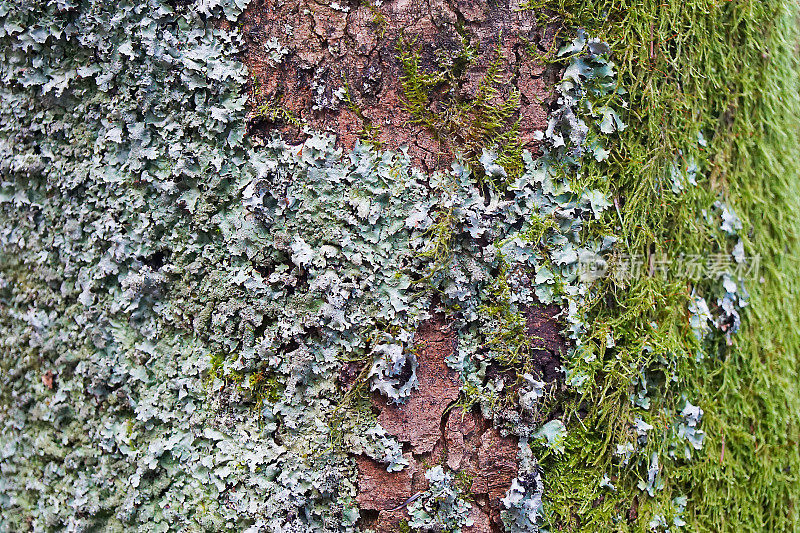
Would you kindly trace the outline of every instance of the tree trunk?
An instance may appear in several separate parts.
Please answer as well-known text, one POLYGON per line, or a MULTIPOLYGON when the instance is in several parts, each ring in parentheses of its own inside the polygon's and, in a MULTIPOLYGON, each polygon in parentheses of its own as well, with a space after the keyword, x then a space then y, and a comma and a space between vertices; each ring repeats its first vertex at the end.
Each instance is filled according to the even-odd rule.
MULTIPOLYGON (((436 0, 423 2, 394 1, 337 6, 313 2, 255 2, 242 15, 246 40, 244 60, 252 77, 248 115, 251 134, 267 139, 277 131, 294 144, 308 139, 309 129, 335 134, 338 146, 350 151, 358 141, 391 151, 406 149, 414 165, 427 172, 446 171, 456 156, 479 158, 481 150, 496 147, 495 137, 512 130, 519 147, 539 153, 535 132, 544 130, 550 108, 556 108, 554 87, 561 66, 544 64, 533 57, 555 50, 558 24, 537 24, 535 13, 512 2, 491 5, 485 2, 436 0), (483 124, 486 109, 497 110, 514 99, 515 103, 491 133, 483 124), (424 76, 440 78, 429 84, 415 112, 411 84, 424 76), (278 58, 268 52, 278 46, 271 43, 286 43, 278 58)), ((418 388, 404 404, 394 404, 376 392, 371 399, 379 424, 402 443, 410 467, 398 472, 388 472, 374 460, 358 455, 358 502, 362 512, 362 525, 383 532, 397 531, 400 522, 409 518, 405 503, 426 490, 425 465, 445 464, 457 475, 469 479, 468 492, 473 499, 469 517, 474 523, 462 532, 502 531, 501 503, 518 472, 516 437, 501 434, 476 408, 466 411, 458 408, 460 378, 445 362, 459 347, 450 324, 454 318, 441 315, 422 323, 416 331, 418 388)), ((526 333, 532 339, 544 339, 532 369, 551 386, 557 387, 559 362, 566 346, 559 332, 558 307, 529 308, 526 333)), ((511 381, 517 380, 513 371, 492 368, 491 372, 507 372, 511 381)), ((350 380, 361 372, 354 368, 350 380)))
POLYGON ((800 106, 797 7, 786 0, 699 0, 627 3, 610 0, 144 0, 0 0, 0 504, 1 531, 151 531, 535 533, 539 531, 793 531, 797 528, 800 416, 800 279, 795 257, 800 251, 800 106))

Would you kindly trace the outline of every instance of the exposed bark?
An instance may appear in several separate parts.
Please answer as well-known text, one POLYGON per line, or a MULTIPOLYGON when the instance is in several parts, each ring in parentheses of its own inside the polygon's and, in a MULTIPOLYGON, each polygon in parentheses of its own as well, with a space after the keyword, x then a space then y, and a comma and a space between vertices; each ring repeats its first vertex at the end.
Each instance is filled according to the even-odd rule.
MULTIPOLYGON (((498 87, 501 98, 508 98, 513 89, 519 91, 520 140, 524 147, 537 152, 534 132, 545 127, 556 72, 531 58, 527 46, 541 53, 553 47, 557 29, 537 27, 532 11, 521 11, 515 0, 495 2, 475 0, 389 0, 378 8, 367 1, 343 3, 344 11, 330 2, 260 0, 252 2, 242 18, 247 46, 243 57, 254 80, 250 94, 250 133, 267 136, 277 130, 292 142, 304 139, 303 125, 335 134, 341 146, 350 150, 368 126, 374 133, 372 141, 390 150, 406 146, 416 165, 428 171, 447 167, 460 148, 456 143, 413 121, 406 108, 398 46, 401 39, 419 48, 421 68, 431 72, 435 68, 437 55, 453 54, 469 41, 478 51, 475 61, 460 72, 447 97, 468 101, 477 96, 480 85, 499 50, 508 83, 498 87), (347 87, 349 102, 343 101, 341 87, 347 87)), ((377 392, 372 401, 381 425, 402 442, 411 467, 389 474, 383 466, 363 456, 357 457, 359 494, 357 500, 362 511, 362 525, 384 533, 396 531, 400 520, 407 517, 405 504, 428 485, 424 473, 431 465, 443 463, 467 480, 474 524, 465 533, 502 532, 501 502, 518 470, 516 438, 505 437, 477 412, 465 412, 456 406, 460 386, 458 374, 446 365, 445 358, 457 349, 457 338, 443 317, 434 317, 417 331, 419 388, 403 406, 389 405, 377 392)), ((527 310, 528 333, 534 341, 533 362, 539 378, 555 386, 566 345, 555 317, 560 309, 550 306, 527 310)), ((346 388, 355 381, 360 369, 354 365, 344 367, 340 380, 346 388)), ((443 108, 444 91, 430 100, 433 109, 443 108)), ((514 369, 492 369, 509 374, 509 383, 516 380, 514 369)))
POLYGON ((380 532, 396 531, 397 522, 407 516, 403 503, 428 486, 424 476, 426 468, 441 463, 462 474, 461 479, 468 480, 467 490, 474 500, 472 513, 475 524, 464 533, 500 531, 500 502, 518 471, 516 439, 503 436, 477 412, 465 412, 454 405, 458 398, 459 384, 457 373, 446 366, 445 359, 456 350, 456 339, 442 316, 422 324, 418 332, 418 377, 420 385, 406 404, 394 406, 376 394, 373 404, 381 411, 377 419, 386 430, 408 446, 411 466, 398 473, 387 473, 385 468, 371 460, 361 457, 357 459, 359 471, 359 503, 362 508, 378 511, 378 515, 370 525, 380 532))
MULTIPOLYGON (((532 10, 519 10, 516 0, 495 2, 472 0, 391 0, 378 7, 368 2, 342 2, 350 12, 333 8, 333 3, 298 0, 286 2, 261 0, 251 3, 242 20, 247 44, 244 60, 256 82, 251 89, 251 125, 256 132, 265 133, 277 128, 291 139, 303 138, 302 128, 295 121, 335 133, 343 147, 352 148, 366 122, 377 129, 377 142, 393 150, 405 144, 416 162, 428 171, 449 164, 457 148, 447 139, 438 139, 424 126, 412 123, 403 103, 404 97, 400 80, 403 74, 398 52, 398 40, 416 43, 420 50, 422 68, 431 70, 438 54, 454 54, 464 38, 478 47, 478 56, 473 64, 461 73, 453 89, 461 100, 474 98, 489 66, 496 58, 499 44, 503 70, 509 82, 498 88, 505 99, 514 88, 520 91, 520 135, 523 146, 536 151, 534 132, 544 128, 556 72, 533 60, 525 48, 532 47, 538 54, 553 47, 556 27, 537 28, 532 10), (279 63, 269 57, 266 42, 280 43, 288 52, 279 63), (342 102, 334 93, 343 86, 347 86, 356 109, 342 102), (266 117, 255 112, 265 104, 281 110, 278 116, 266 117), (295 120, 288 120, 284 112, 289 112, 295 120)), ((434 97, 432 107, 439 105, 434 97)))
MULTIPOLYGON (((455 405, 459 390, 458 375, 446 366, 445 359, 457 349, 456 339, 443 316, 424 323, 418 331, 418 377, 420 385, 406 404, 398 406, 388 403, 376 393, 372 402, 380 412, 378 419, 382 426, 407 446, 410 466, 399 473, 388 473, 383 466, 365 457, 357 457, 359 490, 358 503, 362 508, 373 512, 366 526, 374 527, 378 532, 396 531, 398 522, 407 516, 404 504, 418 492, 428 487, 424 476, 426 468, 435 464, 445 464, 468 482, 466 488, 473 500, 472 509, 473 526, 465 529, 465 533, 490 533, 502 531, 501 502, 518 470, 517 438, 505 437, 476 411, 464 411, 455 405)), ((566 346, 553 316, 558 308, 549 307, 529 310, 529 332, 538 338, 543 349, 536 351, 544 379, 555 383, 555 365, 560 365, 559 357, 566 346)))
POLYGON ((536 348, 532 350, 531 357, 534 368, 540 375, 540 379, 550 384, 554 383, 558 380, 562 357, 566 354, 567 342, 561 334, 562 326, 555 317, 562 311, 556 304, 547 306, 533 307, 526 309, 526 319, 527 333, 536 348))
POLYGON ((380 410, 378 421, 384 428, 404 442, 408 442, 413 452, 418 455, 432 452, 437 444, 441 442, 442 432, 442 421, 444 413, 458 399, 460 386, 458 373, 447 366, 445 359, 456 350, 456 336, 442 317, 425 323, 417 330, 418 346, 418 362, 417 375, 419 387, 406 403, 397 406, 387 405, 383 397, 376 395, 373 400, 380 410))

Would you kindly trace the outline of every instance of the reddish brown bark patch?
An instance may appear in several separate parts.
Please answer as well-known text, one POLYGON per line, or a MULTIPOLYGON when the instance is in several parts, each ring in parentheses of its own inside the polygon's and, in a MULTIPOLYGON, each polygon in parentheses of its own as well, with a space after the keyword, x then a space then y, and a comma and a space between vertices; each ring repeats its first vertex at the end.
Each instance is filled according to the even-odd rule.
POLYGON ((48 389, 53 390, 55 385, 55 374, 51 370, 47 370, 41 377, 42 382, 48 389))
POLYGON ((454 57, 464 38, 478 48, 477 57, 473 64, 458 74, 454 87, 446 87, 429 102, 433 110, 452 97, 465 102, 476 97, 481 81, 500 50, 505 81, 497 86, 503 99, 508 98, 513 88, 520 92, 520 137, 525 147, 536 149, 533 131, 544 129, 556 71, 534 61, 528 49, 542 53, 554 46, 555 27, 537 28, 533 11, 519 9, 517 0, 494 2, 474 0, 387 0, 379 8, 369 1, 336 3, 310 0, 257 0, 250 3, 241 19, 246 46, 242 57, 254 81, 250 88, 250 117, 253 130, 267 135, 277 129, 291 140, 301 140, 304 136, 300 123, 308 124, 314 129, 335 133, 343 147, 352 148, 366 122, 377 129, 376 140, 390 150, 406 144, 415 163, 428 170, 448 165, 457 146, 451 146, 451 139, 438 139, 423 126, 410 123, 403 102, 404 97, 401 81, 403 70, 399 57, 398 44, 401 34, 405 42, 417 41, 423 70, 431 72, 438 57, 454 57), (346 86, 358 112, 342 101, 340 89, 346 86))
POLYGON ((405 502, 428 487, 424 475, 426 469, 442 462, 460 475, 460 480, 467 480, 467 485, 460 487, 473 497, 473 527, 464 529, 464 533, 490 533, 501 531, 500 502, 518 471, 516 438, 504 437, 477 412, 464 412, 452 406, 458 400, 459 382, 457 374, 446 366, 446 357, 455 352, 456 337, 443 317, 437 317, 423 324, 418 331, 418 378, 421 384, 406 404, 399 406, 389 404, 380 396, 374 397, 373 403, 381 411, 377 418, 385 429, 409 447, 411 453, 406 455, 412 465, 398 473, 387 473, 384 466, 364 457, 357 457, 359 494, 357 500, 363 509, 378 512, 376 517, 364 524, 380 532, 397 531, 397 523, 407 516, 405 502))
POLYGON ((497 526, 493 526, 490 516, 485 512, 477 504, 472 506, 470 512, 470 516, 474 525, 462 528, 462 533, 495 533, 503 530, 499 530, 497 526))
POLYGON ((420 326, 416 334, 418 339, 417 367, 418 389, 414 391, 408 401, 398 406, 388 406, 382 397, 376 396, 376 402, 381 410, 377 420, 381 426, 401 441, 410 443, 412 451, 416 454, 430 453, 441 438, 441 427, 443 414, 448 407, 459 398, 460 380, 457 372, 447 366, 445 358, 454 352, 456 344, 455 334, 446 324, 443 319, 429 321, 420 326))
POLYGON ((364 372, 363 363, 356 361, 349 361, 344 363, 340 370, 338 378, 339 384, 345 394, 349 393, 358 382, 359 376, 364 372))
POLYGON ((361 509, 383 511, 392 509, 402 506, 413 495, 412 484, 417 465, 409 453, 404 456, 411 461, 411 465, 398 472, 388 473, 384 466, 363 456, 356 457, 359 474, 359 491, 356 500, 361 509))
MULTIPOLYGON (((476 411, 465 412, 455 407, 459 392, 458 375, 446 365, 446 358, 457 349, 457 339, 445 318, 438 316, 421 325, 417 332, 418 376, 420 386, 405 405, 388 404, 380 395, 373 396, 373 404, 379 411, 378 420, 384 428, 408 447, 409 467, 398 473, 387 473, 384 466, 364 457, 357 457, 359 504, 373 515, 361 525, 375 529, 380 533, 397 531, 399 522, 407 517, 406 502, 428 487, 424 475, 427 468, 442 463, 458 474, 461 490, 468 492, 472 498, 473 526, 464 529, 464 533, 497 533, 503 531, 501 516, 502 500, 518 471, 517 438, 505 437, 476 411)), ((562 326, 556 318, 560 310, 556 305, 531 307, 526 310, 527 332, 536 348, 531 353, 537 377, 554 386, 558 380, 561 361, 568 344, 560 333, 562 326)), ((510 383, 513 369, 506 369, 510 383)))
POLYGON ((470 480, 469 494, 476 496, 474 506, 486 517, 485 522, 490 531, 501 530, 500 510, 502 509, 501 498, 505 497, 512 479, 516 477, 518 469, 517 442, 515 438, 505 437, 477 412, 455 411, 449 414, 445 427, 444 436, 446 464, 455 471, 463 473, 464 478, 470 480))

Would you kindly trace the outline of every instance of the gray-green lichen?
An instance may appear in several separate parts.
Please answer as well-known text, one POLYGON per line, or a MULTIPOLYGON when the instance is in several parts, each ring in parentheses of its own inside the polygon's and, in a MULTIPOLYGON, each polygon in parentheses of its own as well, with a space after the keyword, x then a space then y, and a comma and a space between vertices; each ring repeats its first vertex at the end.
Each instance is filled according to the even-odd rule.
MULTIPOLYGON (((351 527, 358 515, 350 501, 355 494, 348 458, 319 443, 318 414, 326 402, 309 397, 304 427, 292 428, 293 419, 252 412, 258 404, 299 390, 304 395, 306 374, 336 365, 329 353, 318 362, 300 357, 290 376, 262 374, 237 387, 225 363, 250 349, 262 315, 258 291, 267 286, 245 254, 225 234, 229 218, 247 224, 237 185, 255 174, 244 142, 244 68, 234 60, 237 34, 216 29, 210 19, 224 15, 234 21, 243 6, 228 1, 176 7, 166 2, 57 2, 5 2, 0 6, 2 85, 2 213, 0 235, 2 275, 2 397, 0 527, 5 530, 168 529, 338 530, 351 527), (284 443, 274 434, 280 425, 297 437, 284 443)), ((392 441, 380 435, 363 440, 391 450, 392 441)))
POLYGON ((501 502, 505 508, 502 513, 503 523, 508 531, 523 532, 538 532, 540 519, 543 513, 543 506, 544 484, 538 464, 534 458, 527 440, 523 437, 519 442, 519 457, 520 463, 518 476, 512 480, 512 484, 507 493, 501 502))
POLYGON ((462 498, 454 482, 454 476, 440 465, 431 468, 425 473, 425 477, 429 484, 429 488, 408 506, 409 518, 408 526, 415 530, 426 531, 435 531, 445 533, 460 533, 462 527, 473 525, 473 521, 470 517, 470 504, 462 498))

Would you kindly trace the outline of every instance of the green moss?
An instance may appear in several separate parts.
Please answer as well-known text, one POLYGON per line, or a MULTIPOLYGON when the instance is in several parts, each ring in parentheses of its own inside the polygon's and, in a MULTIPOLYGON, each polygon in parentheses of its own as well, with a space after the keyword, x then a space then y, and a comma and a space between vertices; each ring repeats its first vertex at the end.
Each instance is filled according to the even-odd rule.
POLYGON ((344 80, 343 85, 345 92, 343 100, 347 108, 354 113, 361 123, 361 127, 358 133, 360 139, 373 145, 379 149, 383 148, 383 143, 380 139, 380 127, 372 122, 370 118, 364 115, 362 107, 354 98, 348 82, 344 80))
POLYGON ((455 486, 464 499, 469 500, 471 496, 470 492, 475 478, 475 473, 463 469, 454 473, 455 486))
MULTIPOLYGON (((792 258, 798 251, 800 182, 798 126, 797 9, 791 2, 713 1, 624 3, 608 1, 548 0, 528 3, 541 19, 581 28, 609 43, 619 68, 619 79, 630 100, 629 124, 607 161, 584 168, 586 183, 599 183, 608 176, 617 197, 618 231, 625 252, 637 254, 706 254, 729 249, 724 235, 704 222, 699 214, 719 197, 735 207, 744 224, 742 236, 748 256, 761 255, 762 279, 747 280, 753 303, 743 314, 743 328, 728 347, 721 336, 712 346, 700 346, 687 326, 688 293, 686 279, 645 277, 624 286, 607 279, 602 295, 586 309, 587 321, 592 324, 585 349, 598 355, 591 363, 581 363, 580 370, 590 375, 592 385, 566 405, 572 444, 565 455, 549 457, 543 464, 547 481, 551 527, 585 531, 646 530, 654 515, 675 515, 674 496, 689 495, 686 519, 689 529, 701 531, 796 531, 796 504, 800 499, 800 453, 794 437, 800 433, 800 400, 797 383, 798 353, 798 268, 792 258), (674 410, 684 394, 703 407, 707 445, 694 461, 666 460, 660 465, 666 488, 652 499, 635 487, 644 470, 618 468, 612 459, 615 444, 631 439, 629 427, 636 412, 627 399, 637 375, 644 371, 656 373, 651 423, 663 432, 667 424, 656 414, 663 408, 674 410), (677 196, 670 191, 668 168, 679 153, 698 159, 705 175, 699 187, 677 196), (598 490, 592 481, 611 471, 619 473, 616 492, 598 490), (703 131, 709 147, 698 146, 697 133, 703 131), (617 341, 613 350, 605 347, 607 333, 617 341), (577 417, 579 409, 589 409, 586 417, 577 417), (707 352, 701 362, 695 357, 701 350, 707 352)), ((712 279, 694 284, 701 291, 711 291, 712 279)), ((651 439, 645 450, 656 451, 661 439, 651 439)), ((599 235, 602 224, 588 230, 599 235)))
POLYGON ((375 25, 379 37, 384 38, 388 24, 388 21, 378 6, 377 6, 372 2, 368 0, 363 0, 361 4, 366 6, 370 12, 372 16, 371 22, 375 25))
POLYGON ((288 124, 299 127, 306 125, 303 119, 299 117, 282 103, 282 99, 280 95, 275 95, 270 98, 265 98, 261 90, 258 78, 254 76, 252 79, 253 91, 256 101, 253 106, 254 110, 253 119, 266 121, 276 123, 288 124))
POLYGON ((426 239, 429 243, 427 247, 417 255, 430 261, 429 274, 420 280, 420 282, 425 282, 430 280, 430 278, 448 266, 452 258, 453 250, 453 240, 455 237, 455 208, 451 205, 449 208, 441 210, 436 214, 436 218, 434 223, 426 232, 426 239))
POLYGON ((256 410, 260 410, 264 402, 275 403, 281 399, 285 386, 281 378, 271 373, 262 371, 250 375, 248 379, 249 387, 253 392, 256 402, 256 410))
POLYGON ((502 260, 499 272, 487 289, 487 296, 486 303, 480 308, 481 312, 494 321, 498 327, 493 331, 489 333, 486 347, 498 353, 496 358, 502 365, 524 367, 528 353, 532 346, 533 339, 527 334, 526 319, 522 312, 511 306, 511 289, 508 280, 508 264, 502 260))
POLYGON ((539 245, 543 239, 549 232, 557 230, 557 225, 555 221, 552 217, 533 216, 528 220, 529 227, 525 235, 525 239, 529 242, 535 245, 539 245))
POLYGON ((502 188, 519 176, 524 169, 522 144, 519 137, 519 92, 513 88, 505 98, 498 88, 506 82, 510 74, 502 69, 503 60, 501 47, 496 48, 495 55, 480 82, 474 98, 462 98, 459 94, 463 82, 462 75, 477 60, 478 50, 462 35, 461 47, 454 57, 439 58, 434 69, 429 71, 421 66, 421 56, 416 43, 407 41, 402 38, 397 42, 403 71, 401 78, 405 109, 411 116, 411 122, 423 126, 441 143, 453 152, 462 155, 483 185, 502 188), (499 182, 484 174, 480 159, 484 149, 497 152, 497 161, 507 172, 506 182, 499 182), (433 100, 436 95, 437 101, 434 107, 433 100))

